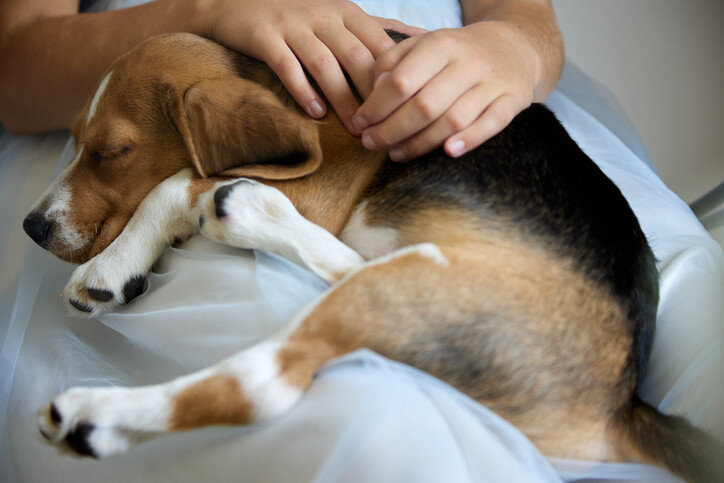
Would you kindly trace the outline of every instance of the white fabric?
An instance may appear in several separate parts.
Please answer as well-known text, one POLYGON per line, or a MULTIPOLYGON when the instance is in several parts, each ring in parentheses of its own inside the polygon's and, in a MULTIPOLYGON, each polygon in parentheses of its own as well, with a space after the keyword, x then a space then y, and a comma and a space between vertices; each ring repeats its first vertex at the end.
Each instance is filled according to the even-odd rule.
MULTIPOLYGON (((62 133, 26 138, 0 136, 0 292, 0 480, 11 482, 66 481, 110 483, 120 481, 178 482, 183 481, 412 481, 416 482, 603 480, 667 481, 672 479, 659 469, 642 465, 600 464, 545 459, 521 434, 500 418, 433 377, 363 350, 323 367, 302 401, 279 420, 254 428, 212 428, 165 437, 140 446, 126 455, 101 462, 70 457, 44 442, 35 425, 35 410, 61 391, 76 385, 135 385, 159 382, 204 366, 262 339, 284 325, 291 315, 325 289, 325 284, 308 271, 272 255, 226 248, 197 236, 179 248, 168 249, 149 279, 148 291, 119 312, 91 321, 70 316, 59 294, 74 267, 48 255, 25 238, 20 225, 30 206, 71 155, 62 133)), ((599 96, 600 88, 570 66, 548 103, 582 147, 621 188, 638 216, 658 258, 662 278, 658 330, 642 397, 666 411, 678 412, 724 436, 721 370, 724 339, 724 254, 678 197, 666 188, 646 162, 645 151, 611 99, 599 96)), ((452 26, 460 11, 454 0, 415 1, 415 23, 424 26, 452 26)), ((403 1, 360 1, 371 13, 408 19, 403 1)))

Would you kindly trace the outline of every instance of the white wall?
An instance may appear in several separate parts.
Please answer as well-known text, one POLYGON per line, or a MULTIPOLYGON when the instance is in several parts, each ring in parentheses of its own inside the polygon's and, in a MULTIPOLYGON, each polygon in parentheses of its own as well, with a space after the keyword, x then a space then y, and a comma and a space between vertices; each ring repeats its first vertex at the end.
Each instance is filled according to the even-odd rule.
POLYGON ((724 0, 552 0, 566 43, 567 57, 586 72, 612 90, 632 120, 643 140, 664 181, 688 203, 724 181, 724 0))

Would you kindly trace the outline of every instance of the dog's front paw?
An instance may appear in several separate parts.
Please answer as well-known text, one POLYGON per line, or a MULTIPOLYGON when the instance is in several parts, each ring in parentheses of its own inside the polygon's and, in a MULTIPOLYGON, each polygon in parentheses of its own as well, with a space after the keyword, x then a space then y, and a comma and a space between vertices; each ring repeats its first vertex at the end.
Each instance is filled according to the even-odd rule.
POLYGON ((63 292, 64 297, 72 307, 82 312, 95 316, 113 310, 119 306, 127 303, 142 293, 144 288, 145 275, 132 272, 127 266, 119 263, 113 264, 101 253, 75 270, 63 292))
POLYGON ((126 430, 118 425, 114 393, 118 388, 75 388, 59 396, 55 400, 38 411, 38 426, 42 435, 52 443, 60 445, 65 443, 77 453, 98 458, 103 458, 123 453, 144 439, 140 433, 126 430))
POLYGON ((201 201, 202 214, 199 223, 202 235, 225 244, 242 248, 259 248, 273 251, 280 245, 281 239, 289 236, 283 234, 286 227, 292 224, 291 221, 301 217, 292 203, 281 191, 249 179, 241 179, 235 183, 225 185, 217 189, 213 194, 206 194, 201 201))

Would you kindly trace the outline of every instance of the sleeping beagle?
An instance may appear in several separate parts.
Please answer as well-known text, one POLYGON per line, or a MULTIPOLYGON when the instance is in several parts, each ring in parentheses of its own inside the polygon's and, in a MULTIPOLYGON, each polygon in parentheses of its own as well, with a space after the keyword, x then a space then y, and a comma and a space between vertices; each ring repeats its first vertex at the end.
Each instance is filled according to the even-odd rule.
POLYGON ((449 159, 439 150, 408 164, 388 163, 386 153, 366 151, 331 112, 322 122, 306 118, 267 66, 191 34, 173 34, 154 38, 114 62, 74 124, 75 156, 25 219, 24 229, 37 244, 63 259, 79 264, 63 293, 75 309, 94 316, 117 308, 142 292, 145 275, 168 244, 198 232, 228 245, 269 250, 306 266, 333 285, 326 293, 294 318, 285 331, 208 369, 163 384, 136 388, 75 388, 57 397, 39 412, 40 432, 55 444, 65 441, 78 452, 100 458, 124 452, 135 444, 159 433, 223 424, 252 424, 275 418, 295 404, 321 365, 352 350, 367 348, 430 373, 500 414, 523 432, 548 456, 610 461, 637 460, 658 464, 685 478, 703 481, 713 475, 706 456, 718 443, 679 418, 663 415, 636 397, 637 386, 644 374, 653 336, 658 294, 656 262, 633 212, 618 189, 575 144, 549 110, 537 104, 524 111, 499 135, 459 159, 449 159))

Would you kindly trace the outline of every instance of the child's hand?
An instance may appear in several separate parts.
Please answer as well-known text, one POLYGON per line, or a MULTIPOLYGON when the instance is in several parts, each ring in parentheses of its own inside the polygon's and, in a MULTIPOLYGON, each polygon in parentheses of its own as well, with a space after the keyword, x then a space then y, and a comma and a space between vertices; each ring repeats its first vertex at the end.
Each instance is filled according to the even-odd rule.
POLYGON ((307 79, 302 65, 316 81, 344 124, 352 132, 351 116, 360 107, 343 73, 347 72, 362 97, 366 97, 372 90, 375 60, 395 45, 385 32, 386 27, 411 33, 415 31, 397 21, 372 17, 368 15, 356 5, 346 0, 225 0, 218 0, 210 20, 210 36, 229 47, 263 61, 269 65, 302 108, 312 117, 319 118, 326 113, 326 105, 307 79))
POLYGON ((501 22, 486 21, 455 29, 435 31, 406 40, 380 57, 375 64, 375 88, 352 119, 355 129, 364 132, 362 139, 365 146, 371 149, 390 148, 390 158, 400 161, 414 158, 442 145, 450 156, 456 157, 478 146, 499 132, 520 112, 537 99, 535 90, 540 76, 541 61, 527 37, 519 32, 517 27, 501 22))

